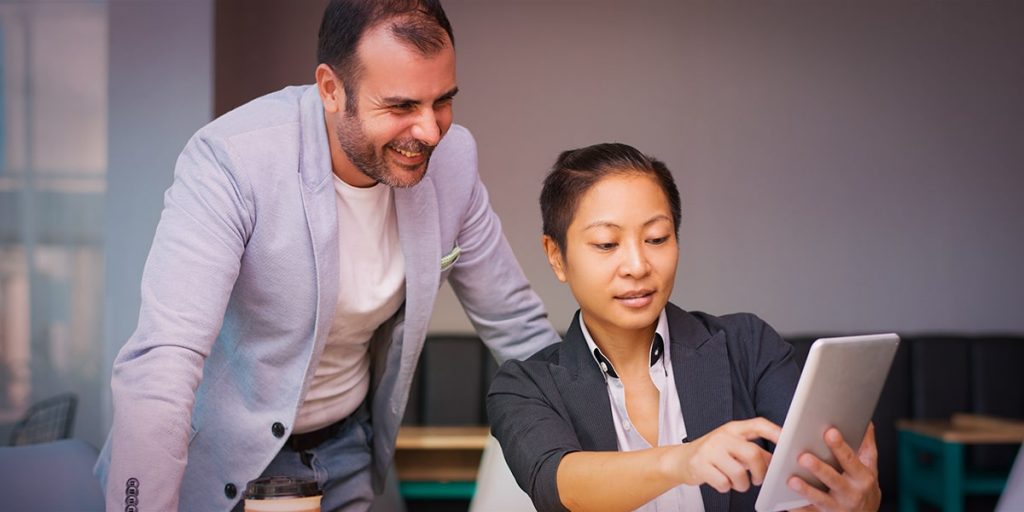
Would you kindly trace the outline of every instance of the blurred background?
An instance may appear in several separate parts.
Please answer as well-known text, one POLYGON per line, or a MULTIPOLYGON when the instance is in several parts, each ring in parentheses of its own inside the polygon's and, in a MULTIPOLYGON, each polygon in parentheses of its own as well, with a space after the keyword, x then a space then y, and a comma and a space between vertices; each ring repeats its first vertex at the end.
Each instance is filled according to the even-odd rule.
MULTIPOLYGON (((480 172, 514 250, 559 331, 566 328, 576 307, 568 290, 553 278, 541 251, 537 198, 543 176, 560 151, 598 142, 624 141, 668 163, 683 196, 682 257, 673 300, 685 308, 715 313, 752 310, 785 334, 890 331, 972 334, 1024 332, 1024 5, 1017 1, 741 1, 448 0, 443 3, 454 26, 460 91, 454 115, 477 136, 480 172)), ((68 390, 80 397, 74 436, 100 446, 110 425, 109 365, 137 322, 140 277, 177 154, 194 131, 221 113, 285 85, 312 83, 317 30, 324 0, 0 0, 0 426, 16 421, 33 401, 68 390)), ((446 286, 432 320, 432 333, 466 334, 473 330, 446 286)))

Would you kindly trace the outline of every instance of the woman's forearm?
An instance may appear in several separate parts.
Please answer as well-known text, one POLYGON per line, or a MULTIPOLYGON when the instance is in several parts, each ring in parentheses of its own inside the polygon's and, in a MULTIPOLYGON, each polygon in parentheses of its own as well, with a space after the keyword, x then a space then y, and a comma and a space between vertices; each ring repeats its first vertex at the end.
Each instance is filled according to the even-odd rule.
POLYGON ((672 488, 685 483, 685 476, 672 468, 679 468, 682 446, 668 446, 628 452, 573 452, 562 458, 557 471, 557 485, 560 499, 563 505, 570 510, 603 511, 632 511, 672 488))

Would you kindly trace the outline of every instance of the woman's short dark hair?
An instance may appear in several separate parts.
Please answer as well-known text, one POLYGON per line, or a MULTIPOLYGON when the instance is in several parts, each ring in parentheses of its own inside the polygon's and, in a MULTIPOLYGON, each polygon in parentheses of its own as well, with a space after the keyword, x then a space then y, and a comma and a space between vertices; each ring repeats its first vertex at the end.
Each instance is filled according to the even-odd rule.
POLYGON ((351 114, 356 111, 355 94, 361 69, 357 54, 358 43, 367 31, 385 20, 396 19, 391 31, 398 39, 414 47, 424 55, 431 55, 450 45, 454 45, 454 38, 451 25, 439 1, 435 0, 331 0, 325 10, 319 31, 317 55, 318 63, 328 64, 344 82, 346 94, 346 111, 351 114))
POLYGON ((565 252, 567 231, 574 217, 581 198, 590 188, 606 176, 636 174, 652 176, 665 194, 671 210, 673 223, 677 238, 681 219, 681 202, 679 193, 671 173, 662 162, 628 145, 620 143, 604 143, 562 152, 544 181, 540 199, 543 227, 543 234, 553 239, 561 251, 565 252))

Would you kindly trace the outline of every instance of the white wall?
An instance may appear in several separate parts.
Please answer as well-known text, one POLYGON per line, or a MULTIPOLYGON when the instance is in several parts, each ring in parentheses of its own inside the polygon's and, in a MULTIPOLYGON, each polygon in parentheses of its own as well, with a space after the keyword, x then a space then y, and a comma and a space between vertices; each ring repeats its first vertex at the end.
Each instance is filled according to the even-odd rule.
MULTIPOLYGON (((455 119, 475 132, 480 148, 481 172, 516 253, 559 329, 565 329, 575 308, 570 293, 553 278, 539 247, 540 222, 537 200, 543 176, 560 150, 603 141, 625 141, 667 162, 683 193, 682 259, 673 299, 685 308, 720 313, 742 310, 757 312, 784 333, 819 331, 1024 331, 1024 235, 1024 51, 1024 5, 1018 2, 842 1, 693 2, 689 1, 507 1, 448 0, 444 3, 455 29, 460 90, 455 119)), ((445 293, 431 327, 437 332, 471 329, 450 291, 445 293)))

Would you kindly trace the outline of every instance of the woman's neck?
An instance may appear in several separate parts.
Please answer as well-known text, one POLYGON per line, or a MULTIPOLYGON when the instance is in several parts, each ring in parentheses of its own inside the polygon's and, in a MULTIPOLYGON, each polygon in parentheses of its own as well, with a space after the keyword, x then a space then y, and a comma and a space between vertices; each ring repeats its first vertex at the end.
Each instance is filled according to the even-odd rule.
POLYGON ((588 322, 586 326, 594 342, 620 375, 631 373, 641 368, 645 373, 650 365, 650 347, 657 325, 656 323, 639 329, 627 329, 604 325, 598 322, 593 324, 588 322))

